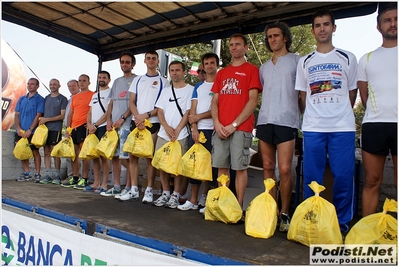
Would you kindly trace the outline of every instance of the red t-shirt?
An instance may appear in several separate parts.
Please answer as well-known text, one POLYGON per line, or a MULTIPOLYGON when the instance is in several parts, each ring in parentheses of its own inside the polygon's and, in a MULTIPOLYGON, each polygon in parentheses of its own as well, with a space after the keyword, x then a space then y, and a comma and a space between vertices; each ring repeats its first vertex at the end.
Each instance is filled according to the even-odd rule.
MULTIPOLYGON (((222 125, 226 126, 234 122, 234 121, 242 111, 249 100, 249 89, 258 89, 259 94, 262 90, 262 87, 259 76, 259 71, 257 67, 247 62, 237 67, 231 65, 219 71, 217 74, 211 91, 219 94, 218 99, 218 110, 219 120, 222 125)), ((252 115, 236 129, 239 130, 252 133, 254 126, 254 115, 252 115)))
POLYGON ((89 90, 85 92, 81 92, 77 94, 72 96, 71 105, 70 103, 70 108, 73 109, 73 114, 71 126, 74 129, 82 125, 87 122, 87 114, 90 108, 89 104, 90 104, 94 92, 93 92, 89 90))

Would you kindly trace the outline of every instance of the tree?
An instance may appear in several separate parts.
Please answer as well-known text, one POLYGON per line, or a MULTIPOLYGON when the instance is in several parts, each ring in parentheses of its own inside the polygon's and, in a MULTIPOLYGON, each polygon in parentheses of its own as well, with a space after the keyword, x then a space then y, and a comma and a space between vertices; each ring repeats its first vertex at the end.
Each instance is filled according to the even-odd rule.
MULTIPOLYGON (((359 139, 361 135, 362 125, 363 118, 365 114, 365 109, 361 102, 358 102, 353 109, 354 115, 355 115, 356 133, 356 140, 360 140, 359 139)), ((356 144, 358 144, 357 141, 356 144)))

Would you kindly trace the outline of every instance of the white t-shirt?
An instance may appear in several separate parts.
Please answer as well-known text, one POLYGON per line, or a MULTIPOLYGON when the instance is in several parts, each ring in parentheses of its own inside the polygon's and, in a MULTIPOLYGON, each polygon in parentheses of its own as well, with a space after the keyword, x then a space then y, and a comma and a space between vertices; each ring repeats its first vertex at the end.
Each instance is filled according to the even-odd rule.
POLYGON ((397 122, 398 120, 397 114, 398 104, 398 52, 397 47, 389 48, 380 47, 373 51, 364 55, 359 61, 358 76, 358 81, 368 82, 368 96, 363 123, 370 122, 397 122))
MULTIPOLYGON (((206 113, 204 112, 210 111, 211 107, 211 103, 213 95, 213 91, 212 93, 211 91, 213 84, 213 82, 208 82, 204 81, 197 84, 194 88, 192 96, 192 100, 197 100, 196 114, 206 113)), ((206 119, 202 119, 198 121, 197 125, 198 129, 200 129, 207 130, 205 129, 213 130, 214 126, 212 118, 208 118, 206 119)))
POLYGON ((302 130, 316 132, 342 132, 355 131, 355 119, 349 97, 349 91, 357 89, 357 61, 355 56, 350 52, 335 48, 333 50, 325 54, 315 51, 301 58, 298 63, 297 70, 295 88, 297 91, 306 91, 306 107, 303 120, 302 130))
MULTIPOLYGON (((174 97, 170 85, 162 90, 161 94, 155 106, 163 110, 166 122, 170 126, 174 128, 178 126, 182 119, 182 117, 176 105, 174 97)), ((175 89, 176 98, 179 105, 184 115, 186 111, 190 109, 191 105, 191 98, 193 90, 193 86, 188 84, 182 88, 175 89)), ((158 136, 166 140, 170 140, 163 126, 161 125, 158 136)), ((180 140, 188 136, 188 132, 185 126, 180 132, 177 140, 180 140)))
MULTIPOLYGON (((104 112, 100 105, 98 101, 98 92, 95 92, 92 97, 91 101, 89 105, 91 108, 91 116, 92 114, 91 122, 94 123, 100 119, 103 116, 104 112)), ((100 95, 101 102, 106 112, 110 100, 108 97, 110 92, 110 88, 107 89, 99 91, 100 95)), ((100 125, 96 125, 99 127, 102 126, 106 126, 106 121, 100 125)))
MULTIPOLYGON (((171 86, 168 80, 160 75, 153 76, 149 76, 146 74, 137 77, 134 79, 129 89, 129 92, 136 94, 136 106, 140 115, 141 114, 151 111, 155 108, 155 104, 161 92, 164 87, 171 86)), ((157 116, 153 116, 148 120, 152 123, 159 123, 159 120, 157 116)))

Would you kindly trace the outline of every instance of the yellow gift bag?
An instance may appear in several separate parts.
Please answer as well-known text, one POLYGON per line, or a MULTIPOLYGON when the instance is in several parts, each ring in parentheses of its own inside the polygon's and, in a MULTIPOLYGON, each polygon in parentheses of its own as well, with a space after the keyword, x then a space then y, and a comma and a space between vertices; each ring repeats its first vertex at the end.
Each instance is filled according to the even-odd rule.
POLYGON ((345 239, 345 244, 397 244, 397 219, 387 213, 388 211, 393 212, 397 212, 397 202, 394 200, 386 199, 383 206, 383 212, 372 214, 363 218, 356 223, 351 229, 347 235, 345 239))
POLYGON ((170 141, 166 143, 160 148, 156 151, 152 160, 151 164, 156 168, 171 174, 178 175, 177 171, 178 165, 182 156, 182 151, 180 143, 176 140, 174 142, 170 141))
POLYGON ((35 145, 38 148, 44 146, 47 140, 48 134, 48 129, 45 124, 41 124, 36 128, 35 132, 32 137, 31 142, 31 144, 35 145))
MULTIPOLYGON (((58 157, 71 158, 73 162, 74 161, 76 156, 73 142, 72 137, 67 137, 69 138, 64 138, 56 145, 54 147, 50 155, 54 157, 58 157)), ((67 130, 70 135, 72 131, 72 128, 68 126, 67 130)))
POLYGON ((238 202, 235 196, 231 191, 226 185, 226 184, 229 179, 227 175, 222 174, 217 180, 223 185, 219 187, 214 189, 209 190, 206 201, 205 220, 220 221, 226 223, 237 223, 241 218, 243 213, 241 207, 238 202))
POLYGON ((258 238, 267 238, 271 237, 274 233, 277 225, 277 204, 273 197, 269 193, 271 189, 275 186, 275 181, 271 178, 266 179, 268 180, 264 180, 264 184, 266 189, 264 193, 262 193, 253 199, 250 203, 246 211, 245 222, 245 231, 247 235, 258 238))
MULTIPOLYGON (((27 160, 34 157, 28 141, 27 138, 21 138, 16 144, 14 148, 13 153, 16 158, 20 160, 27 160)), ((23 132, 22 130, 21 132, 23 132)))
POLYGON ((101 156, 107 158, 111 160, 113 157, 118 144, 119 139, 117 131, 114 129, 110 131, 106 131, 106 132, 101 139, 96 147, 97 153, 101 156))
POLYGON ((91 160, 97 158, 99 158, 99 155, 96 149, 97 144, 98 146, 99 141, 96 135, 94 134, 89 134, 85 139, 80 152, 79 154, 79 158, 83 160, 91 160))
MULTIPOLYGON (((178 174, 194 179, 208 181, 212 181, 212 175, 211 156, 210 152, 201 144, 194 144, 182 157, 179 164, 178 169, 178 174)), ((199 136, 199 143, 205 143, 206 139, 202 131, 199 136)))
POLYGON ((342 238, 335 208, 332 204, 320 196, 319 193, 326 189, 325 187, 320 185, 317 182, 313 181, 308 186, 315 192, 315 196, 310 197, 301 203, 296 209, 293 215, 288 232, 287 237, 289 239, 303 244, 309 246, 312 244, 342 244, 342 238))
MULTIPOLYGON (((137 157, 152 158, 154 151, 154 145, 151 133, 148 129, 144 128, 143 130, 140 130, 136 127, 128 136, 125 143, 123 147, 123 152, 127 152, 137 157)), ((147 127, 151 128, 152 126, 149 120, 145 119, 144 124, 147 127)))

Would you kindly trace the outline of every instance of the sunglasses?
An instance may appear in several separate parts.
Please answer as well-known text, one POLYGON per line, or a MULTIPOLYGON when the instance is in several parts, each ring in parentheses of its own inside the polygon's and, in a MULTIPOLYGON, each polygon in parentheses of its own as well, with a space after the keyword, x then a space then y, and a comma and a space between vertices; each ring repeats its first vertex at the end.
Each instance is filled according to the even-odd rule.
POLYGON ((204 69, 197 69, 197 73, 200 74, 200 73, 205 74, 206 73, 204 69))
POLYGON ((131 63, 131 61, 128 61, 120 60, 120 64, 125 64, 130 65, 131 63))

